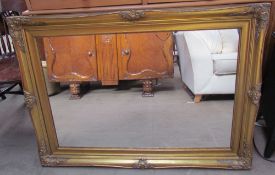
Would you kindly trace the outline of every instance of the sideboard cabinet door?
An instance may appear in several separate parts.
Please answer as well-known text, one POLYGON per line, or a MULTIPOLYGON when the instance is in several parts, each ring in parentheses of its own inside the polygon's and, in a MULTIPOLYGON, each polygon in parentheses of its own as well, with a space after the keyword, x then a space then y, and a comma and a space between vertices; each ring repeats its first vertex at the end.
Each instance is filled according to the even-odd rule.
POLYGON ((134 34, 136 33, 128 34, 118 34, 118 48, 119 70, 119 77, 121 80, 138 79, 148 79, 168 77, 173 77, 173 37, 171 32, 155 32, 153 33, 142 33, 134 34))
POLYGON ((53 81, 64 82, 71 82, 88 81, 97 80, 97 70, 96 49, 95 38, 94 34, 89 36, 76 36, 54 37, 45 37, 43 40, 47 66, 49 80, 53 81))

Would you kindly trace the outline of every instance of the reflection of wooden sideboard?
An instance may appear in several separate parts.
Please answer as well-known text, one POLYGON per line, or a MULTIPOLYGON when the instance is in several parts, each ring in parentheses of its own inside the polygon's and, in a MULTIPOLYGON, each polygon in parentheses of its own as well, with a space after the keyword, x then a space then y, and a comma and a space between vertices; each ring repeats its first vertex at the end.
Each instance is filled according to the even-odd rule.
POLYGON ((48 71, 49 80, 59 82, 69 82, 71 94, 73 98, 79 98, 80 88, 80 82, 101 81, 102 85, 118 85, 119 80, 143 80, 143 96, 151 96, 153 95, 152 91, 153 87, 152 79, 164 78, 173 76, 173 44, 172 33, 168 32, 154 32, 156 33, 122 34, 98 35, 74 36, 52 37, 47 37, 43 39, 48 71))

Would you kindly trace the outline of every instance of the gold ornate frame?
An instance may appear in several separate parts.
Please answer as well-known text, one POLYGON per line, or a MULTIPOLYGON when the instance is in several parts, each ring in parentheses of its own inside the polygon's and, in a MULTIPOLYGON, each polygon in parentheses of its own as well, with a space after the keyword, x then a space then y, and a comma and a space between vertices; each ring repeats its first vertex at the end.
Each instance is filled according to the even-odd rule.
POLYGON ((120 11, 99 13, 40 16, 22 16, 9 18, 8 23, 16 48, 22 74, 26 103, 31 115, 36 134, 40 158, 42 166, 98 166, 132 168, 166 168, 189 167, 233 169, 247 169, 251 168, 252 152, 252 142, 254 123, 260 97, 261 81, 261 66, 264 40, 269 18, 270 4, 259 4, 238 5, 197 8, 182 8, 120 11), (36 37, 70 35, 83 35, 101 33, 135 32, 158 31, 185 30, 216 29, 225 29, 228 28, 240 28, 240 49, 237 73, 235 102, 231 138, 231 146, 227 148, 138 148, 99 148, 59 147, 49 101, 45 84, 36 41, 36 37))

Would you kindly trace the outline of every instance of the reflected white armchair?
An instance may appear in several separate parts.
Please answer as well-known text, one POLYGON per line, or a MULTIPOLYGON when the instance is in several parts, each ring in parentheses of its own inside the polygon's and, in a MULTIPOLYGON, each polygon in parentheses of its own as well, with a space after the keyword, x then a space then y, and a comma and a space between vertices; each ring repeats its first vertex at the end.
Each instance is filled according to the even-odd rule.
POLYGON ((181 31, 175 33, 176 45, 178 50, 181 73, 182 80, 195 96, 194 101, 196 102, 200 102, 202 95, 211 94, 235 94, 235 82, 237 65, 238 53, 239 34, 237 29, 225 29, 223 30, 211 30, 189 31, 181 31))

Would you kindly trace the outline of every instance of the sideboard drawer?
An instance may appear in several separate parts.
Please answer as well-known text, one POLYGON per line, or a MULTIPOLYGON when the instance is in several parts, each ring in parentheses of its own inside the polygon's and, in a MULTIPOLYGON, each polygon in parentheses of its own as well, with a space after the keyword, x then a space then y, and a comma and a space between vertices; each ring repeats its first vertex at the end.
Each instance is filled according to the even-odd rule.
POLYGON ((64 9, 83 8, 95 7, 106 6, 125 5, 133 5, 142 4, 142 0, 26 0, 28 7, 29 10, 51 10, 64 9))

